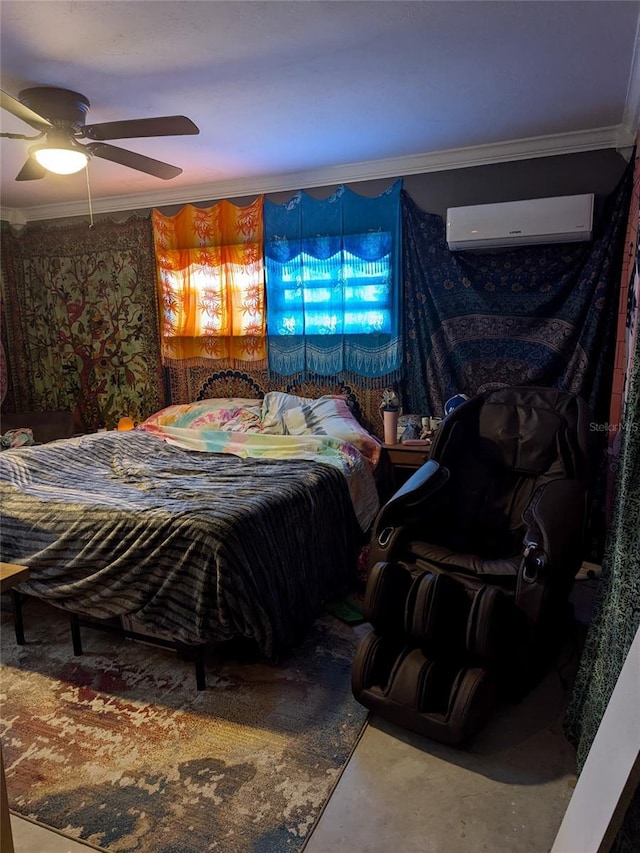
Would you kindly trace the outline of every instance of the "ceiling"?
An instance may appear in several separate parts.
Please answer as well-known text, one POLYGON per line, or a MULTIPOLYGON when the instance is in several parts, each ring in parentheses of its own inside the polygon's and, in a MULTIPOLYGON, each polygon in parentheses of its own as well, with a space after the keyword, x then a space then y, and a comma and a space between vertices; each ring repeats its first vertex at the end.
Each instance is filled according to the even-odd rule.
MULTIPOLYGON (((182 174, 167 182, 95 157, 87 166, 93 212, 123 210, 287 190, 587 150, 631 146, 637 129, 640 98, 638 31, 639 2, 635 0, 594 2, 453 0, 280 1, 168 0, 2 0, 0 7, 0 87, 14 97, 27 86, 52 85, 79 91, 91 101, 87 123, 177 114, 187 115, 201 129, 198 136, 119 140, 111 143, 181 167, 182 174)), ((87 173, 15 182, 32 142, 4 138, 0 140, 0 214, 17 225, 29 220, 88 213, 87 173)), ((0 111, 0 131, 33 135, 33 129, 6 111, 0 111)))

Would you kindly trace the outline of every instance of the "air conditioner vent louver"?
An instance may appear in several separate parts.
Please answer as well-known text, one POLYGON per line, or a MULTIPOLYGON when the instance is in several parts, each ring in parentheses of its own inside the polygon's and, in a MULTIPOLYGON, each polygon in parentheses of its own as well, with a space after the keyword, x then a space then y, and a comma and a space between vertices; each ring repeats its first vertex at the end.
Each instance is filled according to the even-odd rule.
POLYGON ((456 251, 582 241, 591 240, 593 223, 594 194, 585 194, 451 208, 447 212, 446 240, 449 248, 456 251))

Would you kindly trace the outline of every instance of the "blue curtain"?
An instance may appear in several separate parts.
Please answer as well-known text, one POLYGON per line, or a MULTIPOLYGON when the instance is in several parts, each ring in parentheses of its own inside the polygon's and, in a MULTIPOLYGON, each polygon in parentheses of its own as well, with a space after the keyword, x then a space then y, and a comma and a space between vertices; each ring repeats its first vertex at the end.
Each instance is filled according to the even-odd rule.
POLYGON ((441 417, 445 401, 455 393, 473 395, 495 387, 519 385, 561 387, 579 394, 589 403, 596 421, 603 424, 608 418, 612 376, 621 263, 633 173, 632 163, 608 200, 595 239, 590 243, 529 247, 487 254, 453 253, 447 249, 443 219, 419 209, 406 192, 402 192, 404 298, 405 302, 405 367, 402 387, 404 410, 441 417))
POLYGON ((400 179, 379 197, 366 198, 341 185, 327 200, 317 200, 301 190, 283 204, 264 201, 264 233, 267 309, 268 362, 270 371, 281 376, 297 376, 306 380, 334 375, 359 385, 374 381, 388 382, 398 379, 402 361, 401 306, 400 194, 402 183, 400 179))

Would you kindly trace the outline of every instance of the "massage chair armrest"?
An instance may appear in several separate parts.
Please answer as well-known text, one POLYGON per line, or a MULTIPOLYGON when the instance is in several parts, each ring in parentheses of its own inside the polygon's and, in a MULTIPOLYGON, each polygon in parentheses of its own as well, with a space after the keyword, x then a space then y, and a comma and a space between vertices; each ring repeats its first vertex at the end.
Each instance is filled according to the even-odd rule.
POLYGON ((376 519, 375 526, 403 523, 420 516, 426 503, 430 500, 435 493, 440 490, 449 477, 449 471, 441 466, 436 461, 429 460, 410 476, 407 480, 381 508, 376 519))
POLYGON ((587 491, 584 482, 577 480, 557 480, 546 484, 537 491, 524 514, 528 527, 526 541, 535 541, 542 546, 548 557, 550 572, 568 575, 572 581, 582 562, 583 541, 586 517, 587 491), (581 543, 576 548, 576 542, 581 543))
POLYGON ((586 511, 586 488, 583 482, 576 480, 559 480, 548 483, 537 491, 524 513, 527 528, 524 539, 524 549, 516 589, 516 603, 533 622, 538 619, 550 589, 555 588, 555 598, 568 596, 572 582, 582 562, 582 548, 586 511), (580 547, 576 547, 576 541, 580 542, 580 547))
POLYGON ((380 510, 373 526, 369 562, 370 566, 380 560, 387 560, 392 547, 402 530, 414 522, 423 519, 428 512, 428 504, 449 479, 449 471, 430 459, 420 467, 395 493, 380 510))

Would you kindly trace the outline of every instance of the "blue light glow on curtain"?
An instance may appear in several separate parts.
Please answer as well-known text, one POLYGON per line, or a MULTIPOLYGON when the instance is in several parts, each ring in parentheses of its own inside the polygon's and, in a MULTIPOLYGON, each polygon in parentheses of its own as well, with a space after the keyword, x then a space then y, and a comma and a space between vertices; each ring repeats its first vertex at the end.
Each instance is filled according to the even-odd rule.
POLYGON ((328 199, 318 201, 302 190, 282 205, 265 200, 264 214, 267 309, 268 360, 270 371, 285 376, 319 377, 341 375, 357 383, 359 378, 392 380, 398 378, 402 359, 401 329, 400 194, 402 183, 400 179, 379 197, 366 198, 341 185, 328 199))

